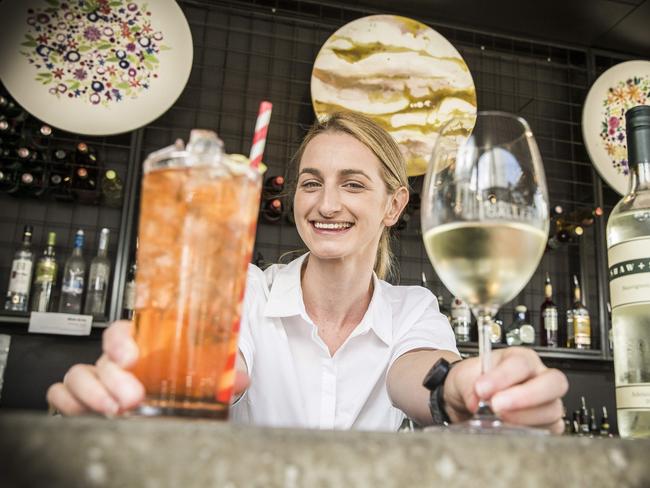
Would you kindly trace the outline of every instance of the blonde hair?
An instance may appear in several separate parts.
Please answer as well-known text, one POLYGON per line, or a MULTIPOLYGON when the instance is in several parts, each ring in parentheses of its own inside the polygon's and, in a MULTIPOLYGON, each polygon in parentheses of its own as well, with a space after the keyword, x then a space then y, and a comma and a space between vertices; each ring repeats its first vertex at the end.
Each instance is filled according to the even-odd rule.
MULTIPOLYGON (((342 132, 352 136, 371 150, 381 163, 381 174, 389 194, 392 194, 401 187, 409 188, 405 162, 397 144, 390 134, 368 117, 354 112, 335 112, 323 121, 316 121, 306 134, 292 160, 292 169, 288 177, 289 196, 292 202, 295 193, 300 162, 307 145, 317 136, 326 132, 342 132)), ((385 279, 392 275, 395 270, 394 259, 391 249, 391 241, 390 228, 385 227, 379 241, 374 267, 374 271, 380 279, 385 279)))

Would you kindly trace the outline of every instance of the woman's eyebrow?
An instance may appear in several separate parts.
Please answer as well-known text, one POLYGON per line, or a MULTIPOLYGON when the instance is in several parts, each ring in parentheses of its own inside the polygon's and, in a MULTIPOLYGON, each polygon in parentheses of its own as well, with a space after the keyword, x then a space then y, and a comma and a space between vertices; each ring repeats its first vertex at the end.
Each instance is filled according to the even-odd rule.
POLYGON ((305 167, 307 168, 304 168, 300 171, 299 176, 305 173, 313 174, 314 175, 320 177, 322 177, 322 172, 319 170, 315 168, 305 167))
POLYGON ((344 169, 339 171, 339 174, 343 176, 356 175, 361 175, 365 177, 366 179, 371 180, 371 178, 364 171, 357 169, 344 169))

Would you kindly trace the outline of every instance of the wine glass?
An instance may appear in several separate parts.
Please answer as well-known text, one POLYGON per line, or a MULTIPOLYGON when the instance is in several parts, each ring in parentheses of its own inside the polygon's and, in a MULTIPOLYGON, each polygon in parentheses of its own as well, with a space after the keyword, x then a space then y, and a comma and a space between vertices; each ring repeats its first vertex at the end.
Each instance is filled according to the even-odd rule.
MULTIPOLYGON (((422 233, 428 256, 438 276, 450 292, 468 303, 477 320, 479 335, 479 353, 483 375, 490 370, 491 334, 494 316, 501 306, 514 298, 528 282, 536 270, 545 248, 549 226, 549 204, 541 156, 529 125, 523 118, 503 112, 487 111, 452 119, 442 127, 424 180, 421 214, 422 233)), ((533 430, 505 425, 492 411, 488 401, 481 400, 476 414, 467 422, 451 428, 476 432, 533 430)))

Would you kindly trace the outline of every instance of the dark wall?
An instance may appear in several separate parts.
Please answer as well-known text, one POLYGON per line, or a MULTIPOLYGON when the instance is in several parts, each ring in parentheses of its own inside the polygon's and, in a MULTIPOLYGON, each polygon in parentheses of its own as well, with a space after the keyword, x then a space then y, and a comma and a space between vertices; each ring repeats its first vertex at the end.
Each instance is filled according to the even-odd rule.
MULTIPOLYGON (((139 163, 149 153, 173 142, 178 137, 187 139, 191 127, 213 127, 224 141, 228 152, 248 153, 258 104, 263 98, 275 102, 265 155, 270 174, 284 174, 302 135, 314 119, 309 90, 311 68, 318 51, 327 38, 345 23, 373 12, 350 8, 345 2, 287 1, 263 1, 255 2, 180 0, 194 38, 194 63, 188 85, 174 106, 164 115, 136 133, 137 137, 84 138, 98 149, 100 159, 118 167, 123 178, 137 180, 139 163)), ((626 58, 625 54, 598 55, 582 47, 560 46, 543 42, 505 37, 459 26, 438 25, 424 14, 416 18, 432 26, 453 43, 464 57, 475 79, 480 109, 495 109, 518 113, 529 120, 543 156, 552 205, 559 204, 569 210, 581 206, 593 207, 603 201, 603 191, 583 147, 580 124, 582 105, 590 84, 600 71, 626 58)), ((0 330, 13 336, 1 406, 5 408, 45 408, 44 394, 49 384, 60 379, 69 366, 76 362, 92 362, 100 353, 98 330, 88 339, 25 335, 26 325, 4 326, 0 330)), ((18 200, 0 194, 0 286, 6 286, 11 259, 23 225, 30 223, 37 227, 35 242, 40 253, 47 230, 59 225, 62 237, 58 255, 63 258, 69 253, 73 232, 79 226, 87 228, 92 236, 105 224, 121 234, 137 220, 124 222, 124 215, 137 207, 118 210, 50 202, 18 200)), ((537 273, 519 297, 502 308, 502 315, 507 322, 516 303, 528 305, 535 326, 543 292, 543 273, 551 273, 561 316, 570 303, 569 273, 581 275, 586 304, 592 312, 593 342, 598 348, 608 323, 602 307, 607 298, 598 293, 605 270, 597 265, 597 249, 604 247, 602 223, 588 230, 581 241, 545 255, 537 273)), ((604 403, 614 412, 612 362, 575 361, 558 364, 569 374, 572 387, 567 403, 570 409, 577 407, 580 394, 587 393, 589 403, 597 408, 604 403)), ((416 211, 405 229, 395 234, 395 250, 400 263, 400 284, 418 284, 424 271, 433 289, 450 303, 450 296, 435 275, 423 249, 416 211)), ((275 262, 283 253, 302 247, 296 232, 291 224, 272 225, 260 221, 255 251, 262 253, 266 262, 275 262)), ((617 196, 604 190, 605 211, 609 211, 617 196)), ((65 143, 72 147, 81 138, 73 134, 62 134, 65 143)), ((119 246, 111 247, 111 254, 127 263, 132 259, 120 254, 119 246)), ((94 252, 94 242, 88 243, 87 260, 94 252)), ((123 266, 115 280, 123 280, 127 269, 123 266)), ((411 185, 417 190, 422 179, 414 178, 411 185)), ((122 254, 128 254, 132 241, 125 244, 122 254)), ((392 13, 400 13, 400 4, 396 2, 392 13)))

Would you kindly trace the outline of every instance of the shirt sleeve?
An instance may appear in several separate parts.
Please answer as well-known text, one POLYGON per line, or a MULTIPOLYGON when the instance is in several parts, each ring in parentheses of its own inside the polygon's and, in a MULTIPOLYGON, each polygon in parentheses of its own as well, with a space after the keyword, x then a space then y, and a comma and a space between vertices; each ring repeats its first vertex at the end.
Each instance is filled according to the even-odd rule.
POLYGON ((262 287, 264 286, 263 278, 264 280, 263 272, 258 268, 251 264, 248 269, 246 286, 243 303, 238 343, 239 350, 244 358, 247 368, 248 375, 251 376, 254 364, 255 348, 255 344, 253 336, 253 328, 263 300, 264 294, 262 287))
POLYGON ((414 296, 400 304, 406 312, 396 314, 405 316, 400 318, 402 328, 398 332, 393 348, 393 353, 389 362, 389 369, 397 358, 410 351, 418 349, 425 349, 446 350, 460 355, 456 346, 455 336, 447 318, 440 312, 436 298, 427 290, 422 289, 422 292, 413 293, 414 296))

